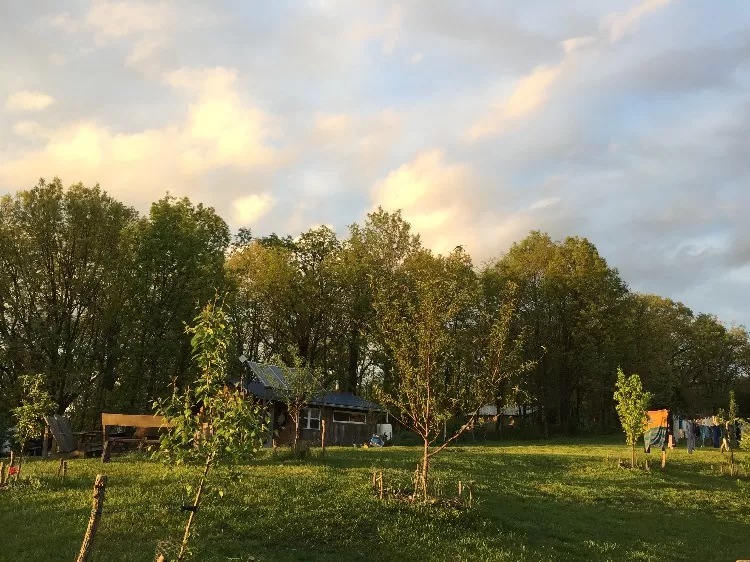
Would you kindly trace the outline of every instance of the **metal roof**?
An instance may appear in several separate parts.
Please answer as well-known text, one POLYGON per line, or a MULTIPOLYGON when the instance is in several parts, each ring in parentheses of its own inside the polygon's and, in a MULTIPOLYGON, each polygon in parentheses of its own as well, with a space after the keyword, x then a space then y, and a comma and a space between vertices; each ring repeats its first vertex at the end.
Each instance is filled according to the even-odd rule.
MULTIPOLYGON (((282 369, 277 366, 248 361, 243 361, 256 378, 243 383, 246 391, 263 400, 281 400, 276 388, 288 388, 282 369)), ((382 407, 378 404, 355 395, 349 392, 331 391, 308 401, 310 405, 337 407, 337 408, 373 411, 385 411, 382 407)))

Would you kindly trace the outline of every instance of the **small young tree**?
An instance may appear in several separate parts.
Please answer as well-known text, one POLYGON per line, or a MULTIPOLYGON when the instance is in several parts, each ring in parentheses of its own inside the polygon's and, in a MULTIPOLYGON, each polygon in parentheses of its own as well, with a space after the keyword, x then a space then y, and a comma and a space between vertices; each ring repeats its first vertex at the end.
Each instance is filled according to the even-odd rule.
POLYGON ((302 411, 312 399, 322 395, 325 391, 323 379, 324 375, 320 369, 310 367, 299 355, 294 348, 290 346, 289 350, 292 360, 292 365, 288 366, 279 355, 273 357, 273 361, 282 371, 286 384, 283 384, 274 377, 271 379, 274 389, 280 398, 286 405, 289 416, 294 424, 294 434, 293 449, 296 453, 298 449, 300 430, 300 416, 302 411))
POLYGON ((729 396, 729 406, 725 421, 723 419, 726 435, 726 441, 728 450, 730 454, 730 460, 731 474, 734 474, 734 451, 737 445, 736 442, 736 428, 740 423, 741 421, 738 415, 738 409, 734 391, 730 391, 729 396))
POLYGON ((614 396, 617 412, 626 437, 626 443, 631 446, 631 467, 635 467, 636 454, 635 449, 636 443, 639 437, 644 434, 646 424, 648 420, 647 411, 651 398, 651 394, 643 390, 640 378, 636 373, 627 378, 622 370, 618 368, 618 374, 614 396))
POLYGON ((468 256, 459 248, 447 256, 436 256, 427 250, 418 250, 406 258, 393 277, 375 286, 374 306, 379 334, 385 352, 392 358, 393 370, 390 387, 375 388, 377 397, 402 424, 417 434, 424 442, 417 486, 425 502, 429 497, 428 477, 431 459, 475 425, 480 408, 493 401, 499 387, 505 385, 518 374, 531 368, 535 363, 520 361, 521 338, 513 338, 511 329, 515 311, 515 293, 514 289, 497 311, 492 311, 482 302, 477 278, 468 256), (446 430, 446 423, 458 414, 464 414, 466 421, 437 445, 446 430))
POLYGON ((45 378, 40 373, 20 376, 21 390, 21 404, 12 410, 16 423, 16 440, 20 449, 18 469, 14 478, 19 479, 23 458, 23 453, 28 441, 42 437, 45 426, 44 416, 52 413, 57 406, 45 388, 45 378))
POLYGON ((266 424, 264 411, 260 406, 250 401, 241 390, 230 387, 226 379, 227 369, 227 348, 231 340, 231 329, 224 311, 215 301, 205 306, 195 320, 195 326, 186 328, 187 333, 192 334, 193 361, 198 365, 199 374, 193 385, 181 393, 175 388, 170 400, 154 402, 155 411, 166 419, 167 431, 161 435, 160 447, 156 454, 166 461, 178 464, 197 460, 204 465, 195 497, 185 529, 177 559, 181 561, 186 553, 192 524, 196 516, 209 474, 215 463, 221 460, 235 462, 243 456, 257 452, 261 445, 266 424))

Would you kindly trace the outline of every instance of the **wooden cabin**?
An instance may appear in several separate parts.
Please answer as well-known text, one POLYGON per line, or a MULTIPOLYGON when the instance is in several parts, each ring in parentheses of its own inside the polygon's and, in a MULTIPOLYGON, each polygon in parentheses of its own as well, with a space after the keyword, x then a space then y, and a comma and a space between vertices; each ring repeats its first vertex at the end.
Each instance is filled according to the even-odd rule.
MULTIPOLYGON (((348 392, 335 390, 326 392, 310 400, 301 413, 299 423, 301 440, 317 444, 321 442, 323 422, 326 429, 326 445, 350 446, 366 444, 377 430, 378 424, 385 411, 380 405, 348 392)), ((294 423, 287 412, 287 406, 280 398, 276 388, 279 384, 284 384, 282 371, 277 367, 244 361, 252 378, 243 382, 244 390, 268 406, 271 416, 267 446, 278 446, 292 443, 294 439, 294 423)))

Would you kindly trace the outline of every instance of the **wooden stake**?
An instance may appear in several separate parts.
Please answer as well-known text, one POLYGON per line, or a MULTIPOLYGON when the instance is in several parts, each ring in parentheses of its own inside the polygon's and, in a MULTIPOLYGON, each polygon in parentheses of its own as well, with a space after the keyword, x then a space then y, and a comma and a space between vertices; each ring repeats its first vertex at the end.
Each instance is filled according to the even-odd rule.
POLYGON ((4 485, 5 479, 5 464, 4 462, 0 462, 0 486, 4 485))
POLYGON ((473 502, 473 488, 474 484, 473 480, 468 482, 469 496, 469 500, 468 504, 470 508, 471 507, 473 502))
POLYGON ((661 461, 661 469, 663 470, 666 466, 666 458, 667 460, 666 451, 664 450, 662 450, 661 461))
POLYGON ((380 498, 382 501, 383 497, 383 475, 382 470, 379 474, 379 488, 380 498))
POLYGON ((76 562, 86 562, 91 551, 97 529, 101 518, 105 492, 107 477, 106 475, 97 475, 95 480, 93 494, 92 508, 87 530, 76 562))
POLYGON ((42 446, 42 459, 46 459, 48 453, 49 437, 49 426, 45 425, 42 446))
POLYGON ((326 430, 326 421, 324 417, 322 420, 321 418, 321 447, 323 454, 325 454, 325 450, 326 430))
POLYGON ((462 483, 459 479, 458 484, 458 495, 460 499, 461 497, 463 492, 463 488, 462 483))

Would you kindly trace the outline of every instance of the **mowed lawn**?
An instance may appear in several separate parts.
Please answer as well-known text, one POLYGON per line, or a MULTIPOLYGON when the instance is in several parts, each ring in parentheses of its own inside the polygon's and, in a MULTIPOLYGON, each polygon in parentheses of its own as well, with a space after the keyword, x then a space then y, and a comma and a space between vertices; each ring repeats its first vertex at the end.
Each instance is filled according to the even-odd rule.
MULTIPOLYGON (((257 460, 231 471, 219 468, 197 519, 194 560, 284 561, 533 560, 684 560, 709 561, 750 559, 750 480, 719 475, 718 464, 728 458, 713 449, 699 449, 689 457, 684 449, 669 452, 667 471, 658 470, 659 453, 649 455, 652 472, 617 469, 617 458, 628 456, 625 446, 580 439, 574 440, 454 447, 434 458, 433 474, 446 496, 455 494, 457 480, 475 480, 475 506, 466 512, 376 499, 369 486, 373 469, 384 470, 386 483, 407 484, 420 452, 415 446, 380 449, 329 448, 326 460, 282 461, 266 452, 257 460)), ((67 480, 56 477, 58 462, 29 462, 24 469, 25 483, 0 494, 0 560, 73 561, 88 521, 94 476, 102 471, 109 478, 93 561, 153 560, 157 548, 168 548, 180 539, 186 515, 179 508, 190 501, 184 484, 196 482, 198 468, 172 469, 136 455, 115 458, 107 466, 94 459, 70 461, 67 480)), ((741 452, 737 457, 747 475, 750 455, 741 452)))

